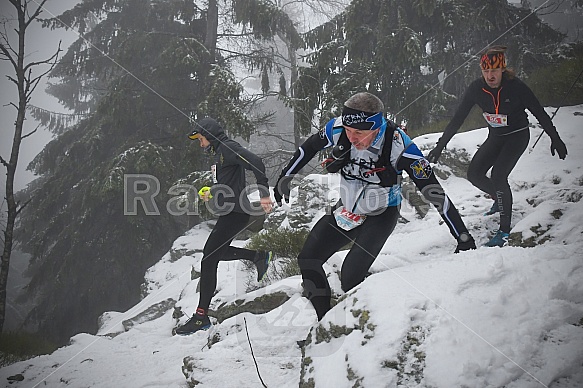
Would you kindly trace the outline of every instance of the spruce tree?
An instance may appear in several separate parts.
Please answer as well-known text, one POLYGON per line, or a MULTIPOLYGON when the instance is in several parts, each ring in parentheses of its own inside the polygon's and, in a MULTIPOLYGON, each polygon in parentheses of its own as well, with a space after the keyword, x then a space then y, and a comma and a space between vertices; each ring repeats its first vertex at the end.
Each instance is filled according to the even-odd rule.
POLYGON ((18 237, 24 250, 32 255, 27 298, 36 305, 26 319, 26 327, 60 342, 81 331, 96 332, 98 315, 110 310, 125 311, 139 300, 144 271, 163 255, 177 236, 201 219, 197 216, 176 216, 167 211, 167 205, 182 202, 192 207, 193 194, 174 191, 179 184, 209 184, 207 175, 198 173, 207 162, 197 146, 185 138, 197 117, 212 116, 224 124, 231 137, 249 138, 263 117, 252 117, 248 111, 254 99, 245 95, 231 68, 231 61, 241 59, 250 71, 273 68, 274 50, 258 43, 271 41, 277 33, 299 47, 301 41, 289 18, 269 2, 256 1, 252 12, 247 12, 248 2, 237 0, 230 2, 178 0, 162 1, 136 0, 83 0, 72 9, 43 23, 50 28, 73 28, 81 34, 51 74, 53 81, 47 90, 75 113, 75 117, 62 117, 35 107, 31 112, 55 133, 55 137, 28 167, 40 176, 21 196, 32 201, 22 216, 18 237), (128 215, 124 206, 125 185, 128 174, 140 174, 159 180, 159 194, 154 198, 159 215, 149 215, 140 207, 137 215, 128 215))
POLYGON ((563 36, 546 25, 528 11, 511 5, 505 0, 486 2, 475 0, 453 0, 436 2, 431 0, 406 1, 400 0, 354 0, 342 14, 306 34, 307 47, 313 51, 309 58, 313 68, 303 70, 298 83, 300 85, 298 98, 305 101, 304 111, 319 110, 322 123, 340 112, 342 102, 355 92, 368 91, 377 95, 384 101, 387 112, 394 115, 397 120, 407 120, 409 128, 414 129, 445 116, 470 81, 479 75, 476 64, 476 55, 490 43, 507 44, 514 67, 526 71, 544 63, 545 53, 553 52, 563 36), (314 97, 313 82, 322 92, 314 97))
POLYGON ((29 166, 39 177, 21 196, 31 201, 23 212, 18 237, 24 250, 32 255, 27 296, 36 305, 26 319, 25 327, 60 342, 81 331, 95 333, 98 327, 98 316, 106 311, 125 311, 139 301, 144 272, 169 249, 173 240, 199 220, 196 216, 175 216, 166 208, 179 194, 168 191, 178 183, 194 184, 197 176, 193 171, 202 170, 204 159, 197 144, 192 143, 186 136, 192 129, 191 119, 208 115, 216 118, 230 130, 230 135, 248 137, 254 127, 243 107, 242 89, 226 62, 222 61, 218 53, 213 57, 205 43, 208 27, 206 10, 197 8, 192 1, 180 0, 157 2, 138 0, 86 0, 58 17, 45 21, 46 26, 56 28, 65 25, 78 29, 82 37, 72 45, 51 76, 58 81, 49 90, 76 112, 87 115, 73 127, 55 129, 56 136, 29 166), (154 200, 160 215, 149 215, 138 205, 137 215, 128 215, 124 195, 130 190, 125 179, 130 174, 141 174, 159 182, 159 193, 154 200))

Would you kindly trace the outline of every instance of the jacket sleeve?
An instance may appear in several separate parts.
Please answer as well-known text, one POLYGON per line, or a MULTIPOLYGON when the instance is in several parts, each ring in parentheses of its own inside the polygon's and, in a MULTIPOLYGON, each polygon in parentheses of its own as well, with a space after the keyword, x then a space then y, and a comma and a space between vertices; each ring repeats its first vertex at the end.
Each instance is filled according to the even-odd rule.
POLYGON ((462 233, 469 233, 458 211, 447 195, 433 172, 431 165, 423 156, 414 143, 410 143, 403 155, 398 159, 397 169, 406 171, 425 199, 434 206, 448 227, 453 237, 458 240, 462 233))
POLYGON ((255 176, 260 194, 260 198, 269 197, 270 195, 269 188, 268 179, 265 173, 265 166, 261 158, 256 155, 248 150, 240 146, 236 153, 237 159, 237 163, 244 167, 246 169, 252 171, 255 176))
POLYGON ((522 89, 524 90, 520 93, 523 97, 523 102, 525 106, 536 118, 544 130, 550 138, 558 137, 558 133, 550 117, 544 109, 537 98, 529 87, 525 84, 521 82, 522 89))
POLYGON ((325 132, 323 131, 311 136, 297 149, 292 158, 287 165, 282 171, 280 177, 287 176, 291 176, 299 172, 319 151, 328 146, 330 142, 325 132))
POLYGON ((476 82, 474 81, 468 88, 464 94, 461 101, 452 118, 444 130, 443 134, 439 141, 440 145, 445 146, 457 132, 467 117, 475 103, 473 96, 475 92, 473 91, 476 87, 476 82))

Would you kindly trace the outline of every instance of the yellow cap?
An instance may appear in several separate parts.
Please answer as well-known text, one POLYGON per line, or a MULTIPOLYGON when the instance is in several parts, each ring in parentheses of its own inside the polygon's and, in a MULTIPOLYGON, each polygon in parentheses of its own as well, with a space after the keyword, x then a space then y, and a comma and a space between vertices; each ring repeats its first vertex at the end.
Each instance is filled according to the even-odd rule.
POLYGON ((191 140, 195 140, 201 138, 203 136, 199 131, 195 130, 190 134, 188 136, 191 140))

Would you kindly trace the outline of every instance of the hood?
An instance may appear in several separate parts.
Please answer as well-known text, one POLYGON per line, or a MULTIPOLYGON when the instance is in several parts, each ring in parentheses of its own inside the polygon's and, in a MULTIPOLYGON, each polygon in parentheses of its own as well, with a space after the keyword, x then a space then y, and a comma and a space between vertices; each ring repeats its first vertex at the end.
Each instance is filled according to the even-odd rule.
POLYGON ((228 138, 223 127, 215 120, 211 118, 204 118, 197 122, 199 126, 200 133, 207 138, 207 139, 215 149, 220 145, 222 141, 227 140, 228 138))

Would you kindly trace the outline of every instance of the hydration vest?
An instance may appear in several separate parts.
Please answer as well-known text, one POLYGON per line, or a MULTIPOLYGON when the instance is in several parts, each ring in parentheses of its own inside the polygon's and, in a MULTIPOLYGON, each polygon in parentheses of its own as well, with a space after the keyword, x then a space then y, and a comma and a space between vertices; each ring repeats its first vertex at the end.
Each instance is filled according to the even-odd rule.
MULTIPOLYGON (((396 124, 389 120, 386 120, 386 125, 384 142, 378 159, 374 164, 374 168, 363 174, 365 178, 376 174, 380 182, 373 182, 383 187, 391 187, 398 183, 398 174, 391 164, 390 159, 392 147, 392 136, 397 128, 396 124)), ((349 140, 344 129, 342 131, 335 146, 332 151, 332 156, 325 165, 327 171, 332 173, 340 171, 341 175, 348 180, 359 180, 368 183, 374 183, 360 177, 349 174, 342 168, 352 162, 350 156, 350 152, 352 145, 349 140)))

